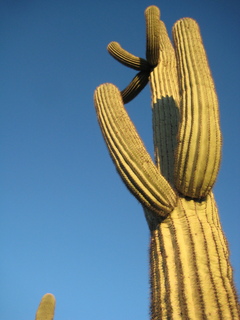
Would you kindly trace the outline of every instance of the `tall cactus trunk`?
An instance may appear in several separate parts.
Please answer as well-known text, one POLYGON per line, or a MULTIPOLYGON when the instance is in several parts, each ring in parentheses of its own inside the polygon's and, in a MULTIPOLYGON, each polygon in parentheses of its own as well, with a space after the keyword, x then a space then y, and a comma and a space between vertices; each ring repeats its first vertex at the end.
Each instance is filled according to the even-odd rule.
POLYGON ((229 253, 226 239, 222 231, 214 198, 210 193, 205 201, 196 201, 179 197, 178 202, 176 207, 166 219, 160 223, 152 224, 151 229, 150 259, 151 271, 151 312, 153 320, 168 319, 238 319, 238 314, 236 306, 237 298, 233 283, 232 269, 229 262, 229 253))
POLYGON ((237 295, 233 282, 233 275, 230 263, 227 242, 222 230, 212 190, 220 167, 222 141, 219 122, 218 102, 214 85, 208 64, 198 25, 193 19, 185 18, 176 22, 173 28, 174 48, 172 45, 163 22, 159 18, 159 8, 152 6, 146 9, 146 21, 147 37, 146 60, 135 56, 122 49, 115 41, 108 46, 109 53, 123 64, 139 71, 128 87, 121 92, 114 86, 110 84, 101 85, 95 92, 95 105, 100 126, 111 156, 121 177, 130 191, 142 204, 151 234, 150 252, 151 320, 198 320, 207 319, 211 320, 240 319, 237 295), (149 79, 152 93, 153 133, 155 162, 154 164, 125 109, 123 104, 132 100, 145 86, 149 79))

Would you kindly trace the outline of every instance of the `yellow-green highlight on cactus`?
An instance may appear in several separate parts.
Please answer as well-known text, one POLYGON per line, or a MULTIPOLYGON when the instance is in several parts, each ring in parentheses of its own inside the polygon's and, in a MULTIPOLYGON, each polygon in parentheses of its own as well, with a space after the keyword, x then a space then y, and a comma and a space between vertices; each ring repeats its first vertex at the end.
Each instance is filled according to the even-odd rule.
POLYGON ((53 320, 54 316, 55 306, 56 303, 54 295, 47 293, 42 298, 38 308, 36 314, 35 320, 53 320))
POLYGON ((182 19, 175 24, 173 28, 173 35, 178 68, 179 86, 179 92, 181 92, 181 122, 179 130, 178 145, 176 154, 175 169, 175 185, 180 192, 194 198, 201 198, 206 196, 211 189, 216 179, 219 168, 221 156, 221 135, 219 125, 218 102, 214 85, 209 68, 198 25, 193 19, 182 19))
POLYGON ((177 319, 196 320, 209 319, 213 320, 240 319, 239 304, 233 280, 233 272, 230 264, 228 244, 221 227, 217 208, 212 191, 220 166, 222 141, 219 120, 218 102, 214 85, 198 25, 193 19, 185 18, 176 22, 173 28, 173 46, 170 40, 164 23, 160 19, 160 11, 155 5, 145 10, 146 26, 146 59, 132 55, 115 42, 110 43, 108 50, 113 57, 123 64, 139 72, 127 88, 121 91, 111 84, 104 84, 96 89, 94 99, 99 123, 106 143, 113 161, 122 179, 130 191, 142 205, 151 234, 150 249, 151 320, 173 320, 177 319), (153 136, 155 155, 155 163, 153 162, 126 111, 124 104, 132 100, 146 85, 149 80, 152 94, 153 136))

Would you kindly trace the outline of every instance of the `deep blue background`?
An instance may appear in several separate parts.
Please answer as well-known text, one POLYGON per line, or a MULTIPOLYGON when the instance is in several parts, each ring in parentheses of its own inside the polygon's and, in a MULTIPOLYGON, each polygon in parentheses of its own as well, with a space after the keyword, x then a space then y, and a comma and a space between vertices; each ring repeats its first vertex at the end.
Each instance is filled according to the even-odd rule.
MULTIPOLYGON (((147 320, 149 311, 148 252, 149 233, 140 204, 130 195, 117 174, 109 156, 98 126, 93 105, 93 94, 95 87, 104 82, 112 82, 122 90, 136 73, 121 65, 108 55, 106 47, 110 41, 118 41, 124 48, 141 57, 145 57, 145 30, 144 9, 153 3, 161 8, 161 15, 170 33, 173 22, 186 15, 198 20, 219 97, 224 147, 221 171, 214 189, 224 230, 229 241, 236 282, 240 291, 239 176, 239 122, 240 118, 239 61, 240 42, 239 1, 210 0, 206 1, 161 1, 125 0, 119 1, 35 0, 7 1, 1 0, 0 5, 0 103, 1 107, 0 128, 1 171, 0 260, 1 275, 0 290, 0 318, 4 320, 18 320, 34 319, 36 309, 42 295, 51 291, 57 298, 56 320, 84 319, 147 320)), ((151 105, 150 91, 148 86, 127 108, 150 153, 152 154, 151 105)))

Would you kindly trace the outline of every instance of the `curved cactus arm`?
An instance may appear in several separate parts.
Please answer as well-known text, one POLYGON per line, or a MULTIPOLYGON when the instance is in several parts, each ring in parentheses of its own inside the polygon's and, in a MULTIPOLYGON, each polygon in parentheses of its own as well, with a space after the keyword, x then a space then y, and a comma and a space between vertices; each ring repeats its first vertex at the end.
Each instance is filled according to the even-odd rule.
POLYGON ((216 179, 220 164, 221 156, 221 135, 219 125, 218 103, 213 80, 211 74, 202 41, 199 28, 196 22, 193 19, 185 18, 178 21, 173 28, 173 35, 175 47, 179 79, 179 84, 181 96, 180 110, 181 114, 181 120, 178 137, 178 146, 175 159, 175 185, 179 192, 187 196, 194 198, 203 198, 209 193, 216 179))
POLYGON ((135 98, 144 88, 147 84, 149 80, 149 78, 150 72, 146 71, 141 71, 136 75, 130 83, 125 89, 121 91, 121 95, 123 100, 124 105, 125 104, 129 102, 135 98))
POLYGON ((148 83, 150 74, 153 69, 157 66, 159 60, 160 40, 160 21, 159 23, 160 10, 155 6, 150 6, 145 10, 146 28, 146 56, 147 60, 135 56, 122 48, 119 43, 115 42, 110 43, 107 48, 109 53, 118 61, 124 65, 133 69, 140 71, 133 79, 130 83, 122 92, 122 97, 124 104, 128 103, 138 95, 146 85, 148 83))
POLYGON ((173 190, 165 178, 158 171, 139 136, 123 105, 121 94, 117 88, 111 84, 104 84, 96 89, 94 100, 100 126, 111 156, 120 175, 128 188, 140 202, 145 207, 151 210, 161 216, 165 216, 172 211, 176 203, 176 196, 173 190))
POLYGON ((36 314, 35 320, 53 320, 54 316, 55 306, 56 303, 54 295, 47 293, 42 298, 37 311, 36 314))
POLYGON ((146 30, 146 60, 142 58, 135 56, 122 48, 119 43, 115 42, 110 43, 107 48, 109 53, 118 61, 126 66, 136 70, 143 71, 149 71, 157 65, 159 60, 160 36, 160 25, 159 21, 160 15, 160 11, 158 7, 154 6, 150 6, 145 10, 146 30))
POLYGON ((152 69, 152 67, 149 62, 142 58, 135 56, 122 48, 119 43, 115 42, 110 42, 107 48, 107 49, 111 56, 124 65, 133 69, 140 71, 148 71, 152 69))

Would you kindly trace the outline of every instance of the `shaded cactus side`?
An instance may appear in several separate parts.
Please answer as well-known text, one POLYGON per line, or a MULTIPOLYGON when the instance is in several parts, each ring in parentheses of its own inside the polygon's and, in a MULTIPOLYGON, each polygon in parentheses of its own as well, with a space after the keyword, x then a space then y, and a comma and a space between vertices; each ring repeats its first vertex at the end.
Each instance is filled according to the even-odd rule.
POLYGON ((151 283, 151 319, 239 319, 239 308, 237 296, 233 281, 232 269, 229 260, 229 252, 227 242, 222 230, 212 190, 220 167, 222 141, 219 123, 218 103, 213 80, 209 68, 198 25, 193 19, 185 18, 176 22, 173 28, 174 48, 169 38, 164 24, 159 18, 160 12, 157 7, 151 6, 145 10, 147 36, 146 59, 137 57, 127 52, 116 42, 109 43, 108 52, 122 64, 139 71, 127 88, 120 92, 113 84, 104 84, 96 89, 94 99, 99 123, 106 143, 114 163, 122 179, 130 191, 137 199, 142 204, 151 233, 150 251, 151 283), (152 95, 153 131, 154 140, 155 162, 154 164, 126 111, 124 105, 135 97, 147 84, 150 79, 152 95))

